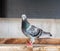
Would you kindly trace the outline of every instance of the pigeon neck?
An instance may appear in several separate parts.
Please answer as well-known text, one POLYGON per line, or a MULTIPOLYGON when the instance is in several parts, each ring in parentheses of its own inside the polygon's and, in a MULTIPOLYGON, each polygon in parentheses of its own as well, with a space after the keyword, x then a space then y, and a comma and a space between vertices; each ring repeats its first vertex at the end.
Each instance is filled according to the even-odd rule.
POLYGON ((27 29, 30 25, 28 21, 26 20, 22 20, 22 24, 25 29, 27 29))

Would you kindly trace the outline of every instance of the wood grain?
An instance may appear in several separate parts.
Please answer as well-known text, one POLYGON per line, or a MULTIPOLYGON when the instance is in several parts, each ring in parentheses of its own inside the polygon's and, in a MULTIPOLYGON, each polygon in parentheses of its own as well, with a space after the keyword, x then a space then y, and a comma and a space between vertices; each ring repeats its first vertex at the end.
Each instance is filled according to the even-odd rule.
POLYGON ((53 38, 55 39, 47 38, 39 38, 41 39, 36 39, 35 42, 35 44, 60 44, 60 39, 57 39, 53 38))
POLYGON ((47 46, 42 46, 42 45, 38 47, 27 47, 24 45, 3 45, 1 46, 0 44, 0 51, 60 51, 60 46, 58 45, 59 46, 54 45, 56 46, 52 45, 54 46, 49 45, 47 46))
MULTIPOLYGON (((28 38, 0 38, 0 44, 25 44, 29 42, 31 40, 28 38)), ((34 45, 35 44, 49 44, 60 45, 60 39, 56 39, 48 38, 41 38, 39 39, 35 39, 34 45)))

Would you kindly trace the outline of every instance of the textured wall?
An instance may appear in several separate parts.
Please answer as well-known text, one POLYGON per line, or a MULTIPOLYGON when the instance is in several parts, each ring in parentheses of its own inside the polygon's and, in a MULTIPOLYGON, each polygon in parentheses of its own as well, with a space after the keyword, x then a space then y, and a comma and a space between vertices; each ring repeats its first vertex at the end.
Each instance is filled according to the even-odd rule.
MULTIPOLYGON (((0 38, 3 37, 25 37, 22 32, 21 29, 21 19, 15 18, 16 19, 12 18, 8 18, 10 19, 6 18, 5 19, 3 18, 4 19, 0 18, 0 38)), ((49 32, 53 35, 53 39, 55 36, 55 38, 59 38, 60 36, 60 19, 29 19, 29 21, 31 24, 36 26, 42 29, 47 32, 49 32)), ((47 34, 47 36, 48 36, 48 35, 47 34)), ((42 35, 42 37, 43 37, 43 36, 42 35)))
MULTIPOLYGON (((20 17, 22 13, 28 14, 26 15, 30 18, 60 18, 60 0, 4 0, 6 1, 5 5, 6 4, 5 8, 6 6, 5 16, 7 17, 11 17, 15 18, 16 17, 20 17)), ((3 11, 3 13, 4 13, 4 12, 3 11)))

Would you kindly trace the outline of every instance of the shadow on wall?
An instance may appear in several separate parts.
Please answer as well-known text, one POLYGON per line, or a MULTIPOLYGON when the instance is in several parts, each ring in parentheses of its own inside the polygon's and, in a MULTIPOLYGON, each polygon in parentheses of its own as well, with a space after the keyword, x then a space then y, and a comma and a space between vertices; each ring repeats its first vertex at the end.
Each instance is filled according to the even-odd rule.
POLYGON ((0 16, 1 18, 5 18, 6 16, 6 12, 7 4, 7 0, 0 0, 0 16))
POLYGON ((2 12, 2 0, 0 0, 0 17, 2 14, 1 15, 2 12))

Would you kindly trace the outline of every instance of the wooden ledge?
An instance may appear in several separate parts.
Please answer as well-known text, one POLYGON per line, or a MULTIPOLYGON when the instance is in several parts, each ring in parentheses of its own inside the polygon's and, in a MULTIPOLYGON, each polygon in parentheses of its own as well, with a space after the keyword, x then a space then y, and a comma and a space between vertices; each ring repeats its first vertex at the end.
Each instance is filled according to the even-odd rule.
MULTIPOLYGON (((0 44, 25 44, 31 40, 28 38, 0 38, 0 44)), ((60 45, 60 39, 56 39, 48 38, 41 38, 39 39, 35 39, 34 45, 35 44, 51 44, 60 45)))
POLYGON ((56 39, 48 38, 39 38, 41 39, 36 39, 35 42, 35 44, 54 44, 58 45, 59 44, 60 46, 60 39, 56 39))

